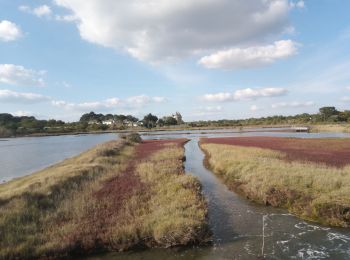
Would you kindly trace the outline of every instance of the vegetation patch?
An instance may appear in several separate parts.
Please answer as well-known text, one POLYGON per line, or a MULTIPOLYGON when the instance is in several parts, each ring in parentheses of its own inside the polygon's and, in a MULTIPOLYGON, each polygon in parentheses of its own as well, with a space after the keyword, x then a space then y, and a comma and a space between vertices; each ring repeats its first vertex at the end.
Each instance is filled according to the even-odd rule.
POLYGON ((204 243, 209 238, 206 217, 206 205, 201 194, 200 185, 194 177, 184 174, 182 161, 184 156, 183 145, 186 140, 132 142, 121 139, 98 146, 80 155, 34 174, 11 181, 0 186, 0 259, 54 258, 86 254, 104 251, 120 251, 143 247, 160 247, 181 246, 204 243))
MULTIPOLYGON (((323 224, 346 227, 350 227, 350 165, 340 166, 334 166, 301 160, 291 160, 289 153, 265 148, 259 148, 251 146, 247 146, 220 144, 216 143, 215 140, 207 139, 201 143, 201 147, 206 154, 206 163, 217 175, 221 177, 226 185, 231 189, 241 194, 254 201, 268 205, 287 208, 291 212, 305 219, 316 221, 323 224)), ((286 148, 290 139, 286 139, 286 148)), ((332 145, 327 146, 327 148, 332 149, 332 145)), ((313 155, 317 157, 317 152, 313 155)))
POLYGON ((350 157, 350 139, 346 138, 335 138, 325 139, 327 138, 317 139, 287 138, 273 137, 236 137, 234 138, 203 138, 201 143, 207 143, 224 144, 248 147, 254 147, 274 150, 279 151, 286 155, 282 159, 289 161, 297 161, 312 162, 320 164, 324 164, 337 167, 343 167, 350 163, 349 159, 350 157))

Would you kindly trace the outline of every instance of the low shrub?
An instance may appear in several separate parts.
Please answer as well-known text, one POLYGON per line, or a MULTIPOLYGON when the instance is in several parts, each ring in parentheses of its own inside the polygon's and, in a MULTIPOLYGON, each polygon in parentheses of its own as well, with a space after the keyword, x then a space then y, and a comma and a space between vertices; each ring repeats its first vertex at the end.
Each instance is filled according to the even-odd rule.
POLYGON ((123 139, 130 142, 135 143, 141 143, 142 141, 142 139, 139 133, 133 132, 134 133, 122 134, 120 135, 121 139, 123 139))

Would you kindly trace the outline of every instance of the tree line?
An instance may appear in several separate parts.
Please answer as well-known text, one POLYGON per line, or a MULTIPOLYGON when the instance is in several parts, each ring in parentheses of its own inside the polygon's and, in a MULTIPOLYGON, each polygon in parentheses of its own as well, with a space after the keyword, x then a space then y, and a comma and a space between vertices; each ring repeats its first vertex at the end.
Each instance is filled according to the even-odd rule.
POLYGON ((331 106, 319 108, 319 113, 314 114, 304 113, 291 116, 285 116, 279 115, 266 117, 256 118, 252 118, 236 120, 226 120, 228 119, 217 120, 203 121, 189 122, 188 125, 192 127, 217 126, 217 127, 224 126, 243 126, 266 125, 281 125, 285 124, 289 125, 312 124, 342 123, 350 123, 350 110, 338 111, 335 107, 331 106))
POLYGON ((0 137, 23 136, 33 134, 53 134, 96 131, 113 130, 124 130, 132 127, 147 128, 160 127, 181 124, 183 123, 181 115, 179 114, 181 121, 178 120, 172 116, 167 116, 159 119, 157 116, 150 113, 144 116, 145 117, 141 120, 131 115, 118 114, 120 115, 105 114, 107 115, 91 112, 89 113, 83 114, 77 122, 65 122, 61 120, 56 120, 52 119, 48 120, 39 120, 32 116, 16 116, 6 113, 0 113, 0 137))
POLYGON ((93 112, 87 113, 82 115, 79 121, 75 122, 65 122, 61 120, 39 120, 32 116, 16 116, 6 113, 0 114, 0 137, 22 136, 32 134, 54 134, 80 132, 111 130, 121 130, 133 127, 144 128, 148 128, 174 126, 180 124, 186 127, 215 127, 233 126, 233 127, 258 125, 307 124, 338 123, 350 123, 350 110, 339 111, 333 106, 319 108, 319 113, 313 114, 304 113, 292 116, 273 116, 257 118, 251 118, 239 120, 228 120, 200 121, 185 123, 183 122, 181 114, 177 112, 175 115, 167 116, 160 118, 150 113, 144 116, 142 120, 130 115, 97 114, 93 112))

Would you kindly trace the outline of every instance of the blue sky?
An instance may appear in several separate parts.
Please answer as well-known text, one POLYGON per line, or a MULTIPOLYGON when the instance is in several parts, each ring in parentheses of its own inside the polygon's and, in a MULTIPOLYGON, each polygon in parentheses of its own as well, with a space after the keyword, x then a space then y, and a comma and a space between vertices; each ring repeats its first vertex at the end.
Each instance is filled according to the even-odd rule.
POLYGON ((79 119, 81 114, 90 111, 118 114, 132 114, 140 117, 149 112, 162 116, 179 110, 187 120, 258 117, 279 114, 286 115, 307 112, 317 112, 318 108, 325 105, 333 105, 340 109, 350 109, 350 2, 346 0, 314 0, 302 1, 272 0, 182 0, 176 1, 166 0, 64 0, 46 1, 0 0, 0 111, 20 115, 33 115, 39 118, 53 118, 71 121, 79 119))

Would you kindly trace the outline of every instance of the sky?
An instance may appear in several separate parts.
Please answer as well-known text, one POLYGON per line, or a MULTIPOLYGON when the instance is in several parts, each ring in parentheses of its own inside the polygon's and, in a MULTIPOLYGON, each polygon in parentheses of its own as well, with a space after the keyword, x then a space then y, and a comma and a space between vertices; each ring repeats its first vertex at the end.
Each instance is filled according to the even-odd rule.
POLYGON ((340 110, 350 109, 350 0, 134 0, 0 0, 0 113, 34 116, 41 119, 58 119, 75 122, 84 113, 92 111, 98 113, 131 114, 140 118, 150 112, 160 116, 171 115, 178 110, 186 121, 225 119, 236 119, 274 115, 292 115, 305 112, 316 113, 321 106, 335 106, 340 110))

